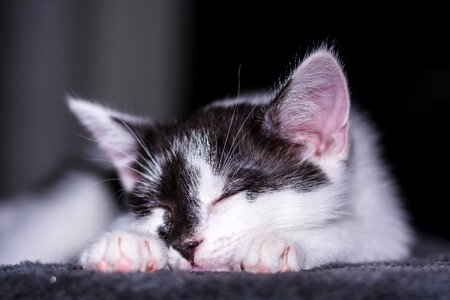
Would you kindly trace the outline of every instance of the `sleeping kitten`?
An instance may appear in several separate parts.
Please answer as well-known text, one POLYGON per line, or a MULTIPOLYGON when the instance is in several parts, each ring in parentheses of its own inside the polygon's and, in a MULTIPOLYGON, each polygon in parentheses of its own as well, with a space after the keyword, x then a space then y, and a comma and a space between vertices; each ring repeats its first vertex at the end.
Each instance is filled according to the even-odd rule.
MULTIPOLYGON (((161 269, 216 271, 276 272, 297 271, 335 262, 352 263, 401 259, 407 256, 412 237, 399 203, 396 190, 376 151, 378 144, 375 134, 364 118, 350 107, 348 88, 343 71, 332 53, 325 49, 314 52, 306 58, 276 92, 219 101, 200 110, 183 122, 165 125, 114 111, 97 104, 77 99, 69 99, 69 106, 112 161, 126 191, 126 201, 133 212, 117 218, 111 227, 82 251, 80 261, 85 267, 102 271, 153 271, 161 269)), ((79 243, 81 235, 74 236, 73 242, 70 235, 63 242, 79 243)), ((96 231, 106 222, 96 220, 96 231)), ((98 210, 99 217, 107 215, 106 210, 98 210)), ((103 200, 97 208, 106 207, 103 200)))
POLYGON ((135 215, 124 217, 112 231, 105 233, 82 252, 80 261, 84 266, 102 271, 151 271, 167 268, 190 270, 264 272, 281 272, 302 270, 333 262, 359 262, 402 259, 407 256, 411 235, 398 201, 397 193, 377 154, 377 141, 367 122, 353 110, 350 114, 349 94, 345 76, 333 53, 321 49, 307 57, 277 92, 216 102, 202 109, 182 123, 161 125, 110 110, 99 105, 75 99, 69 100, 70 108, 88 129, 113 162, 127 191, 127 200, 135 215))

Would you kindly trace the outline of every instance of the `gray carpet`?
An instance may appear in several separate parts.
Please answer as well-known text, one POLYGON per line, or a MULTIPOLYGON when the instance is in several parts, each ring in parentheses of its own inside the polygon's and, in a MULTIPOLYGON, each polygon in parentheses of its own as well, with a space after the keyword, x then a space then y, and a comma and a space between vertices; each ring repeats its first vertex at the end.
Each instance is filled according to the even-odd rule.
POLYGON ((423 239, 416 247, 414 256, 406 261, 392 263, 386 262, 352 265, 331 265, 308 271, 294 273, 274 274, 220 273, 194 273, 174 271, 162 271, 154 273, 112 274, 105 274, 84 270, 75 265, 64 265, 24 262, 18 265, 0 266, 0 299, 100 299, 238 299, 402 299, 450 299, 450 246, 448 242, 430 239, 423 239))

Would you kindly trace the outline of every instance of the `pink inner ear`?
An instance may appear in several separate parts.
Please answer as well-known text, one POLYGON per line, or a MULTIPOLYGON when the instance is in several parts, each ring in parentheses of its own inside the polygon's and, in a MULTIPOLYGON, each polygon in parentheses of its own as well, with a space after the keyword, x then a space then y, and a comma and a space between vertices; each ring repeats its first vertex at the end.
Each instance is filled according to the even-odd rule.
POLYGON ((128 168, 118 168, 118 171, 123 183, 123 187, 124 186, 126 190, 131 191, 133 188, 139 177, 137 172, 128 168))
POLYGON ((327 52, 318 52, 307 58, 293 74, 288 92, 281 106, 280 116, 281 128, 285 135, 297 142, 305 142, 312 145, 314 155, 318 157, 340 154, 348 150, 348 137, 349 97, 345 77, 339 65, 333 56, 327 52))
POLYGON ((313 142, 315 149, 315 154, 318 156, 322 156, 326 154, 337 154, 346 149, 347 145, 348 121, 348 99, 341 89, 337 88, 332 95, 327 91, 318 96, 315 100, 318 109, 309 121, 304 124, 311 129, 316 136, 313 142))

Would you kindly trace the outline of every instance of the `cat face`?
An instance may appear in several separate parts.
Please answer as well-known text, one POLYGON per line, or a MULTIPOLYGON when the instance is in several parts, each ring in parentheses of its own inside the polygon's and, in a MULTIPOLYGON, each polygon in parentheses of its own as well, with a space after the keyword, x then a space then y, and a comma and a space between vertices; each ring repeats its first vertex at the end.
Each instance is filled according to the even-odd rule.
POLYGON ((345 78, 340 67, 331 53, 322 50, 311 54, 297 69, 277 93, 219 102, 206 107, 181 123, 161 125, 112 111, 98 105, 78 100, 70 100, 70 106, 113 161, 128 193, 127 202, 139 219, 153 219, 158 216, 157 233, 166 244, 180 253, 190 264, 205 269, 224 270, 233 269, 239 253, 239 245, 245 245, 246 240, 265 232, 288 232, 322 225, 337 218, 343 212, 345 189, 345 164, 348 154, 348 124, 349 102, 345 78))

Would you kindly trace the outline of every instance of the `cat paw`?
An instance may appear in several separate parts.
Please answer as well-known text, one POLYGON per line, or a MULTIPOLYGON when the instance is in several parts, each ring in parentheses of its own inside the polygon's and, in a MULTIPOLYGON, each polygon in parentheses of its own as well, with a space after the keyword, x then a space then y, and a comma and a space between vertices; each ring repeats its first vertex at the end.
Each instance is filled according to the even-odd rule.
POLYGON ((302 260, 299 252, 295 246, 280 238, 272 236, 265 236, 253 239, 248 246, 245 257, 240 263, 240 269, 245 272, 258 273, 272 273, 297 271, 301 269, 302 260))
POLYGON ((128 232, 112 232, 104 235, 96 242, 83 251, 80 257, 80 263, 86 268, 104 272, 131 272, 135 271, 152 272, 164 268, 167 264, 167 252, 162 242, 157 238, 146 235, 142 235, 128 232))

